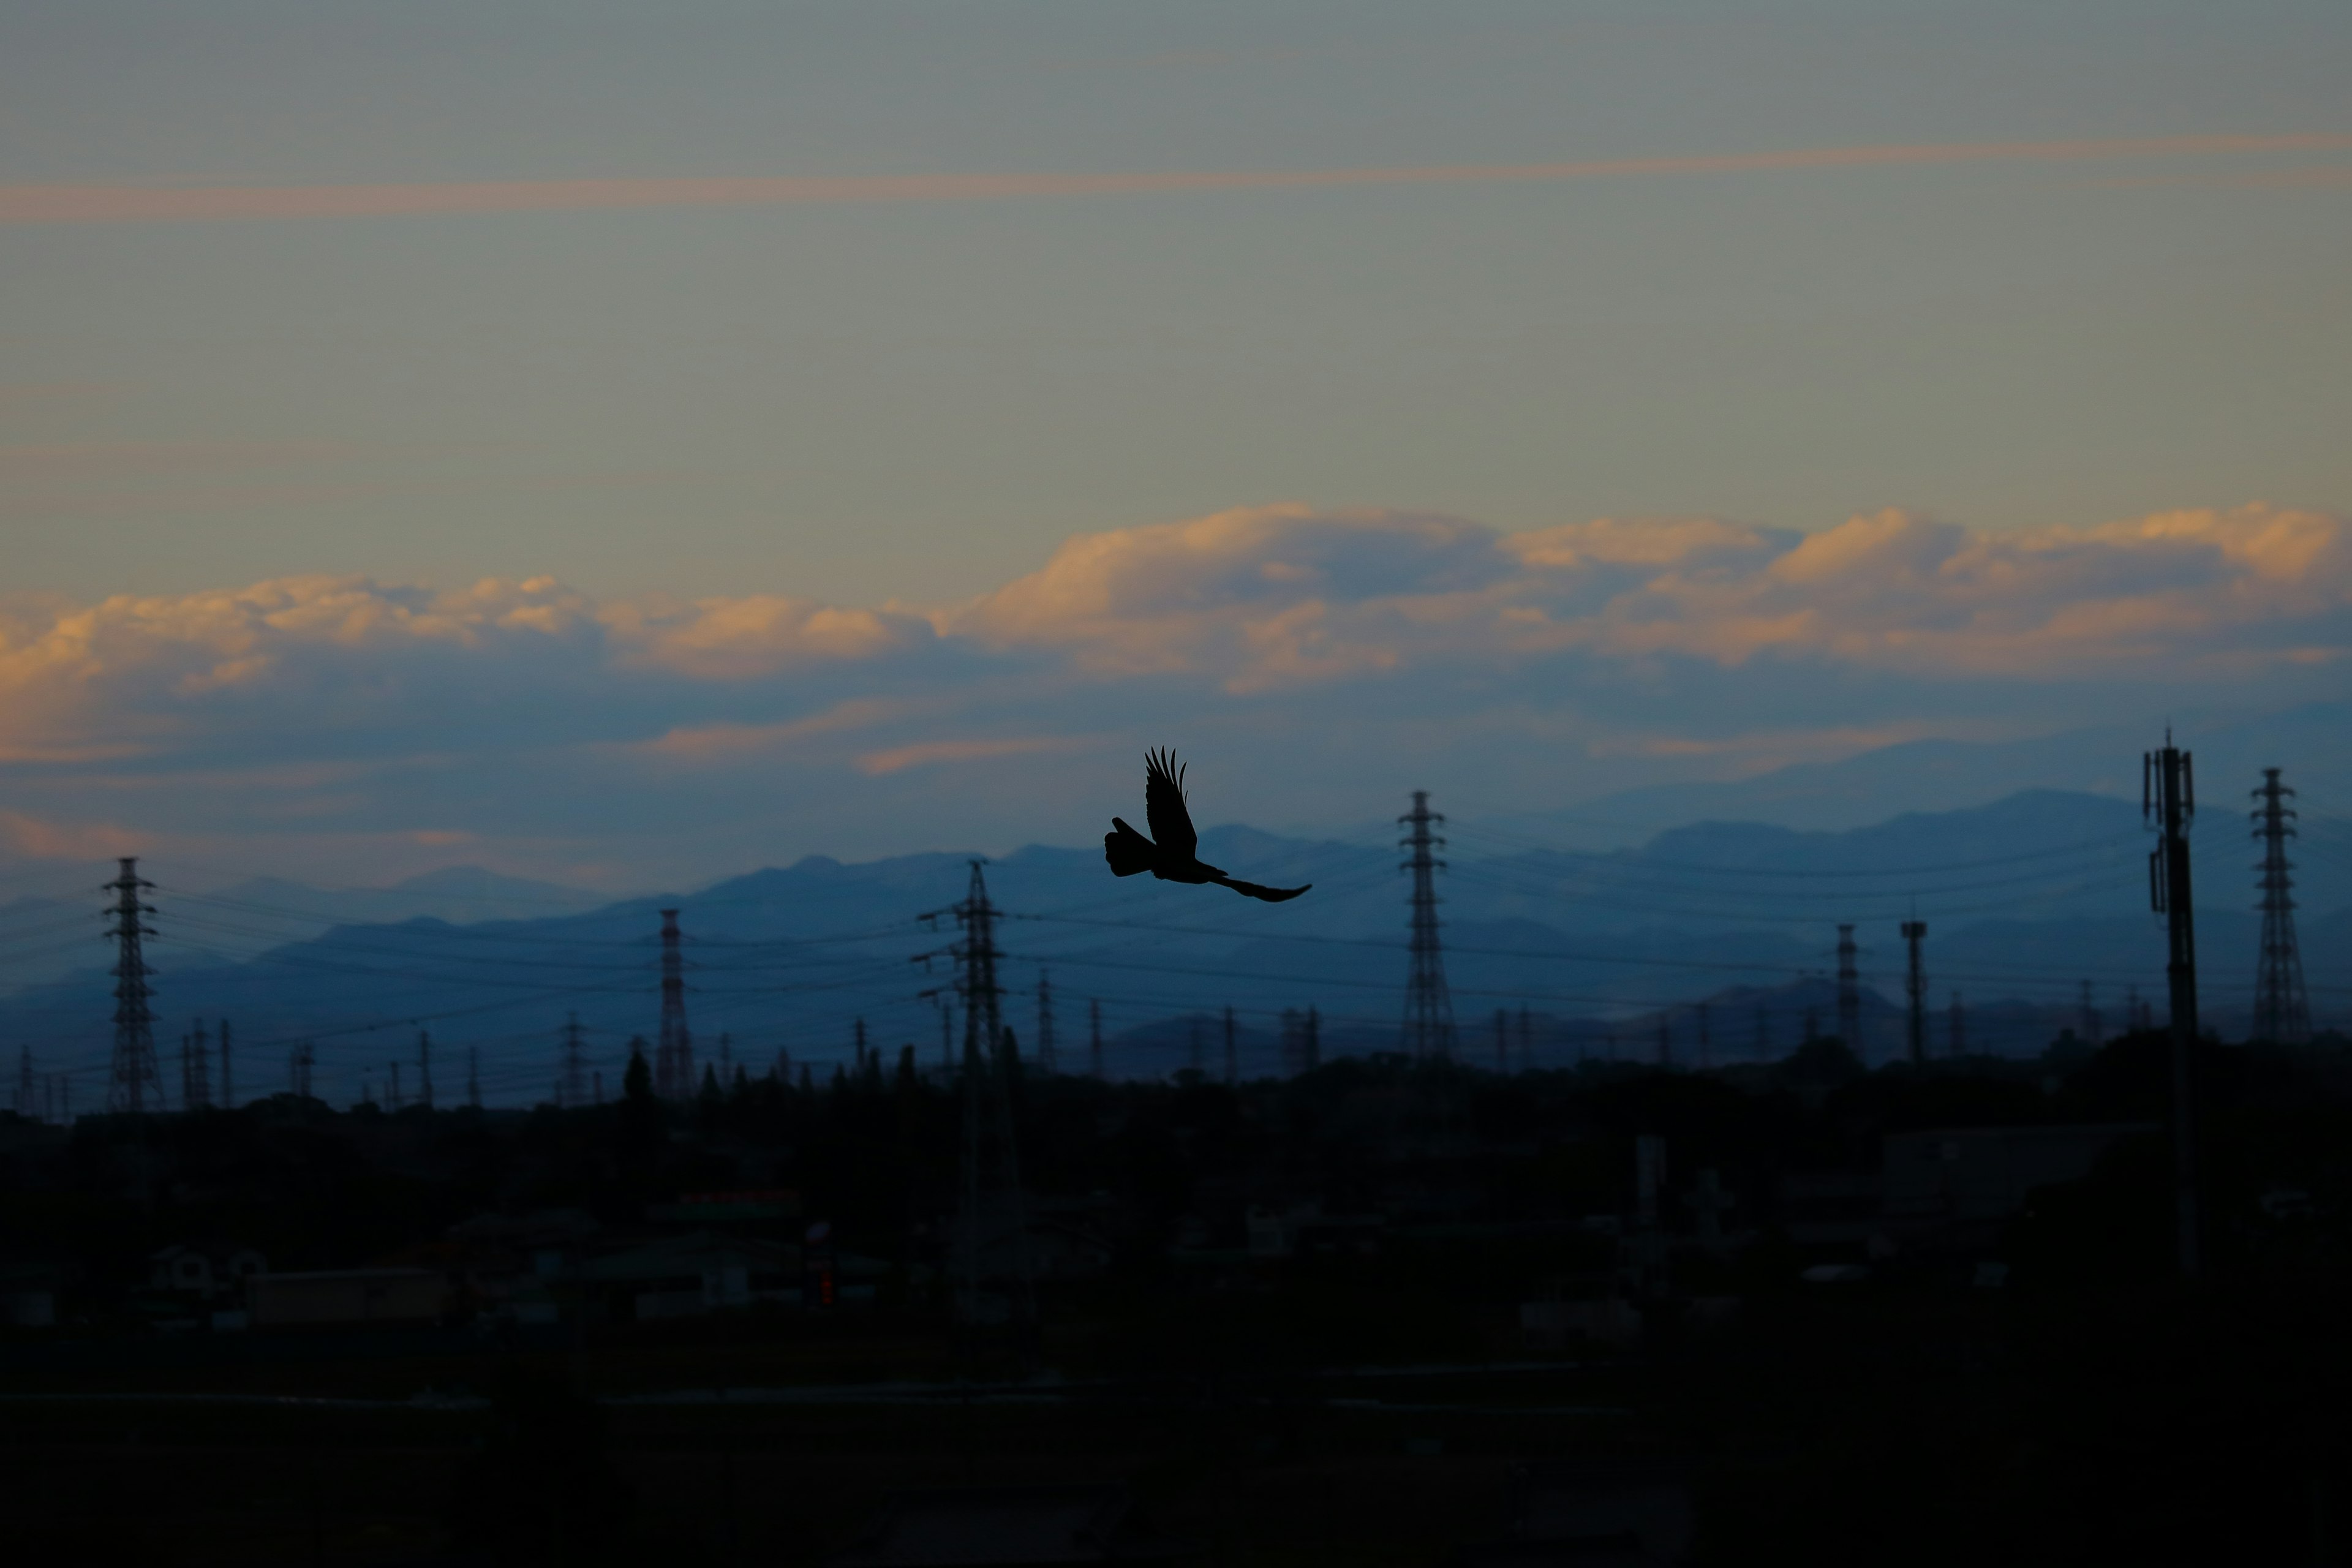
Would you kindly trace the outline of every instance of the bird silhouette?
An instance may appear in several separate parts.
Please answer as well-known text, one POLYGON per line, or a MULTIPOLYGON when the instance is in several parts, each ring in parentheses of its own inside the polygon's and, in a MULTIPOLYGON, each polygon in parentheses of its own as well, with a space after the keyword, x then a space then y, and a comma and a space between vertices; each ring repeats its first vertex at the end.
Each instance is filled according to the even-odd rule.
POLYGON ((1116 875, 1123 878, 1149 871, 1157 879, 1190 884, 1219 883, 1239 893, 1268 902, 1280 902, 1297 897, 1312 885, 1278 889, 1234 879, 1197 858, 1197 834, 1187 809, 1182 784, 1183 769, 1169 752, 1156 751, 1147 753, 1146 813, 1154 837, 1147 837, 1118 816, 1113 818, 1113 831, 1105 836, 1106 858, 1116 875))

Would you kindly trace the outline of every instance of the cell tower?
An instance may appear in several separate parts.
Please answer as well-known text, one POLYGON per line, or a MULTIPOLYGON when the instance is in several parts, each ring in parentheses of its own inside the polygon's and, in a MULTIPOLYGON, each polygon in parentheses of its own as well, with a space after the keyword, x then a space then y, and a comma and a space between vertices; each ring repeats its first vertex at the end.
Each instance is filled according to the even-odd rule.
POLYGON ((1037 985, 1036 998, 1037 1016, 1037 1063, 1042 1072, 1050 1076, 1058 1070, 1052 993, 1049 973, 1041 966, 1037 985))
POLYGON ((1860 1060, 1863 1057, 1860 998, 1857 967, 1857 949, 1853 937, 1855 927, 1852 924, 1838 925, 1836 1001, 1839 1035, 1843 1044, 1860 1060))
POLYGON ((2144 820, 2152 820, 2161 836, 2149 861, 2153 910, 2167 916, 2168 944, 2168 973, 2171 1038, 2172 1139, 2175 1164, 2178 1267, 2189 1277, 2200 1271, 2200 1243, 2195 1176, 2191 1055, 2199 1032, 2190 863, 2187 832, 2194 813, 2192 756, 2174 747, 2168 726, 2163 749, 2143 754, 2144 820))
POLYGON ((114 969, 116 1008, 109 1089, 109 1110, 136 1114, 163 1108, 164 1100, 153 1044, 150 994, 141 938, 156 932, 142 923, 142 916, 155 911, 140 900, 139 892, 154 885, 136 875, 136 858, 120 858, 118 879, 104 886, 119 897, 110 912, 115 921, 106 934, 118 944, 118 961, 114 969))
POLYGON ((556 1101, 560 1109, 573 1109, 587 1104, 583 1028, 575 1013, 570 1013, 562 1029, 556 1101))
MULTIPOLYGON (((961 1207, 954 1258, 954 1312, 959 1326, 969 1331, 1006 1317, 1024 1342, 1034 1329, 1036 1312, 1023 1193, 1010 1096, 1011 1045, 1002 1023, 993 923, 999 913, 988 898, 982 860, 974 859, 964 901, 920 917, 929 926, 951 915, 963 934, 944 952, 957 966, 956 993, 962 1005, 965 1026, 961 1070, 964 1108, 961 1207), (1000 1306, 982 1291, 983 1280, 992 1278, 1009 1285, 1000 1306)), ((927 965, 939 952, 917 955, 927 965)))
POLYGON ((1089 1067, 1092 1077, 1099 1081, 1106 1078, 1106 1070, 1101 1027, 1101 1006, 1098 999, 1089 1001, 1089 1067))
POLYGON ((1411 828, 1399 846, 1412 850, 1412 858, 1402 865, 1412 874, 1410 972, 1402 1026, 1402 1045, 1417 1060, 1450 1057, 1454 1045, 1454 1023, 1449 993, 1444 973, 1433 874, 1445 864, 1433 857, 1433 848, 1444 847, 1444 840, 1432 833, 1432 824, 1444 824, 1444 816, 1429 811, 1427 791, 1413 791, 1413 810, 1397 820, 1411 828))
POLYGON ((2280 768, 2264 768, 2264 784, 2252 793, 2262 804, 2252 814, 2255 837, 2263 841, 2264 858, 2260 866, 2263 921, 2258 964, 2253 1037, 2280 1045, 2307 1044, 2311 1030, 2308 1004, 2293 916, 2292 866, 2286 855, 2286 838, 2295 835, 2296 810, 2286 803, 2296 792, 2280 783, 2280 768))
POLYGON ((1906 993, 1907 1006, 1907 1041, 1910 1062, 1915 1068, 1923 1067, 1927 1058, 1927 982, 1922 962, 1922 942, 1928 930, 1926 922, 1912 919, 1902 923, 1900 930, 1907 950, 1906 993))
POLYGON ((688 1099, 695 1091, 691 1038, 686 1016, 680 931, 677 924, 678 910, 661 910, 661 1005, 659 1037, 655 1066, 656 1092, 664 1099, 688 1099))

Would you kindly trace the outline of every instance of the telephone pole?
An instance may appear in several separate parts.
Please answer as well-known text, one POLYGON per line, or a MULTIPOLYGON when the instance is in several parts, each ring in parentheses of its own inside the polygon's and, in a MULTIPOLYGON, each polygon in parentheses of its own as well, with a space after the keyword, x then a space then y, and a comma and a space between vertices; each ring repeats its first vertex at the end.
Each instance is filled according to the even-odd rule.
POLYGON ((966 900, 919 918, 935 930, 940 921, 952 916, 962 935, 943 951, 916 955, 918 963, 946 955, 953 961, 965 1024, 961 1070, 964 1109, 961 1159, 962 1199, 953 1270, 955 1316, 959 1327, 970 1332, 998 1318, 994 1304, 984 1300, 983 1279, 1006 1279, 1011 1288, 1003 1310, 1024 1346, 1034 1332, 1036 1310, 1009 1081, 1011 1069, 995 966, 1002 954, 992 940, 998 910, 989 900, 981 859, 972 860, 966 900), (992 1239, 1009 1255, 1003 1265, 992 1268, 987 1259, 992 1239))
POLYGON ((1838 924, 1836 1000, 1839 1033, 1843 1042, 1858 1060, 1864 1059, 1861 1035, 1861 1014, 1857 966, 1857 949, 1853 937, 1854 924, 1838 924))
POLYGON ((659 1040, 656 1061, 656 1093, 667 1099, 680 1100, 691 1097, 695 1089, 691 1037, 686 1017, 681 943, 677 909, 661 910, 661 1002, 659 1040))
POLYGON ((2172 1113, 2179 1264, 2182 1274, 2194 1277, 2200 1268, 2193 1138, 2191 1055, 2199 1034, 2190 866, 2187 827, 2194 814, 2192 756, 2173 746, 2168 726, 2163 749, 2144 754, 2144 819, 2151 819, 2161 836, 2149 861, 2153 909, 2168 917, 2168 957, 2167 969, 2170 1006, 2172 1113))
POLYGON ((1444 847, 1444 840, 1432 832, 1433 824, 1443 825, 1445 817, 1429 810, 1427 791, 1413 791, 1413 810, 1397 820, 1411 828, 1399 846, 1412 850, 1412 857, 1401 868, 1412 873, 1410 970, 1402 1030, 1404 1047, 1419 1060, 1450 1057, 1454 1047, 1454 1023, 1449 993, 1444 973, 1433 874, 1445 864, 1433 856, 1433 848, 1444 847))
POLYGON ((141 916, 155 912, 140 900, 140 892, 154 885, 136 875, 137 858, 119 858, 119 879, 104 886, 119 897, 110 912, 115 921, 106 934, 118 944, 118 960, 114 968, 116 1008, 109 1089, 109 1110, 136 1114, 163 1107, 164 1100, 153 1043, 150 994, 141 938, 157 933, 142 923, 141 916))
POLYGON ((1906 991, 1909 1058, 1914 1068, 1924 1067, 1927 1058, 1926 1012, 1927 999, 1927 983, 1922 963, 1922 942, 1927 931, 1927 922, 1912 920, 1903 922, 1900 929, 1907 949, 1906 991))
POLYGON ((2280 1045, 2307 1044, 2310 1034, 2309 1009, 2294 921, 2292 865, 2286 856, 2286 838, 2296 835, 2294 808, 2285 803, 2296 793, 2280 782, 2281 769, 2264 768, 2264 784, 2252 793, 2262 804, 2253 814, 2256 837, 2263 841, 2264 858, 2260 867, 2263 921, 2259 955, 2253 1037, 2280 1045))

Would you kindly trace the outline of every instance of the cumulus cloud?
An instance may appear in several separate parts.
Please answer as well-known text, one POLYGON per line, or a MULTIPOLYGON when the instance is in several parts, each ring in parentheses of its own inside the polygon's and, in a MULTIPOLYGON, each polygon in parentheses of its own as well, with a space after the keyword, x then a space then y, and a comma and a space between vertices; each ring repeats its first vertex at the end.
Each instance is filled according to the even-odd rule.
MULTIPOLYGON (((781 594, 599 602, 546 577, 437 590, 352 577, 304 576, 196 594, 0 605, 0 773, 45 822, 70 823, 94 794, 158 804, 107 832, 166 833, 171 808, 230 836, 299 818, 356 823, 405 843, 492 844, 527 829, 593 848, 647 802, 694 799, 695 832, 756 818, 806 839, 865 821, 926 842, 1044 805, 1093 766, 1124 768, 1142 741, 1219 731, 1244 737, 1264 786, 1309 790, 1318 767, 1344 772, 1402 746, 1550 791, 1575 768, 1719 767, 1887 736, 1959 733, 1995 714, 2108 720, 2125 691, 2272 673, 2283 696, 2328 694, 2352 643, 2352 523, 2328 513, 2255 504, 1994 534, 1895 510, 1866 513, 1810 533, 1706 518, 1602 519, 1507 534, 1458 517, 1270 506, 1072 538, 1034 571, 961 605, 847 607, 781 594), (203 784, 257 773, 318 784, 253 791, 203 784), (947 782, 997 779, 997 795, 947 782)), ((79 840, 16 827, 17 847, 79 840)))

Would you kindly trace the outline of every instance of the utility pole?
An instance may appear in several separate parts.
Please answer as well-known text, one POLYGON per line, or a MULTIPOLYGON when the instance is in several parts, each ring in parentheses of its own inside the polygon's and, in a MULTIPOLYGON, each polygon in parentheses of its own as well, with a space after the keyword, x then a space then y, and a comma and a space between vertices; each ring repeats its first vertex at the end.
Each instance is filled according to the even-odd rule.
POLYGON ((428 1111, 434 1108, 434 1090, 431 1074, 431 1046, 429 1031, 420 1030, 418 1040, 419 1103, 428 1111))
POLYGON ((989 900, 981 859, 973 859, 965 900, 919 918, 935 930, 940 921, 952 915, 962 935, 945 950, 916 955, 919 963, 947 955, 957 967, 956 985, 964 1014, 962 1196, 954 1272, 954 1306, 957 1324, 969 1333, 994 1317, 983 1302, 982 1281, 986 1276, 992 1216, 1010 1258, 996 1278, 1010 1276, 1009 1318, 1025 1351, 1034 1330, 1036 1312, 1016 1139, 1011 1107, 1009 1051, 1002 1022, 993 925, 999 912, 989 900))
POLYGON ((562 1029, 558 1082, 557 1103, 560 1109, 574 1109, 585 1103, 584 1055, 582 1026, 575 1013, 569 1013, 562 1029))
POLYGON ((2194 814, 2192 756, 2173 746, 2168 726, 2163 749, 2144 754, 2144 819, 2151 819, 2161 836, 2149 861, 2153 909, 2168 917, 2168 972, 2172 1050, 2172 1113, 2179 1263, 2182 1275, 2193 1277, 2200 1271, 2200 1227, 2197 1209, 2191 1059, 2199 1031, 2190 863, 2186 829, 2194 814))
POLYGON ((152 1040, 152 1020, 142 937, 157 933, 142 922, 142 916, 155 912, 138 895, 154 885, 136 875, 137 858, 119 858, 119 878, 105 888, 119 896, 110 912, 115 921, 106 934, 118 945, 118 960, 114 969, 116 1008, 109 1089, 109 1110, 139 1114, 152 1107, 160 1110, 165 1104, 152 1040))
POLYGON ((2263 841, 2264 856, 2260 867, 2263 921, 2259 952, 2253 1037, 2288 1047, 2307 1043, 2312 1026, 2294 920, 2292 865, 2286 855, 2286 839, 2295 835, 2296 810, 2286 803, 2296 792, 2282 784, 2280 768, 2264 768, 2263 785, 2252 793, 2262 804, 2253 814, 2254 836, 2263 841))
POLYGON ((1098 1081, 1105 1079, 1106 1072, 1101 1029, 1101 1006, 1098 999, 1091 999, 1089 1003, 1089 1067, 1092 1077, 1098 1081))
POLYGON ((660 1026, 656 1068, 657 1092, 664 1098, 680 1100, 690 1098, 695 1090, 691 1038, 685 1010, 681 937, 677 922, 677 909, 659 910, 662 921, 661 939, 660 1026))
POLYGON ((478 1110, 481 1104, 478 1074, 478 1047, 468 1047, 467 1058, 467 1102, 469 1107, 478 1110))
POLYGON ((1927 923, 1915 919, 1903 922, 1900 929, 1907 948, 1906 992, 1909 1058, 1914 1068, 1923 1068, 1927 1058, 1926 1020, 1927 983, 1922 962, 1922 942, 1927 931, 1927 923))
POLYGON ((1861 1034, 1861 1014, 1857 966, 1857 950, 1853 936, 1855 927, 1852 924, 1838 924, 1836 1001, 1839 1034, 1843 1042, 1859 1061, 1864 1059, 1861 1034))
POLYGON ((224 1016, 218 1023, 220 1077, 220 1104, 226 1109, 235 1109, 237 1102, 234 1094, 231 1022, 224 1016))
POLYGON ((1041 966, 1036 991, 1037 1022, 1037 1060, 1041 1073, 1050 1076, 1058 1071, 1053 1000, 1049 972, 1041 966))
POLYGON ((1404 1047, 1419 1060, 1451 1056, 1454 1044, 1454 1023, 1449 993, 1444 973, 1433 874, 1445 864, 1433 856, 1432 849, 1444 847, 1444 840, 1432 832, 1433 824, 1443 825, 1444 817, 1429 810, 1427 791, 1413 791, 1413 810, 1397 820, 1411 830, 1399 845, 1412 853, 1401 868, 1412 873, 1410 968, 1402 1031, 1404 1047))

